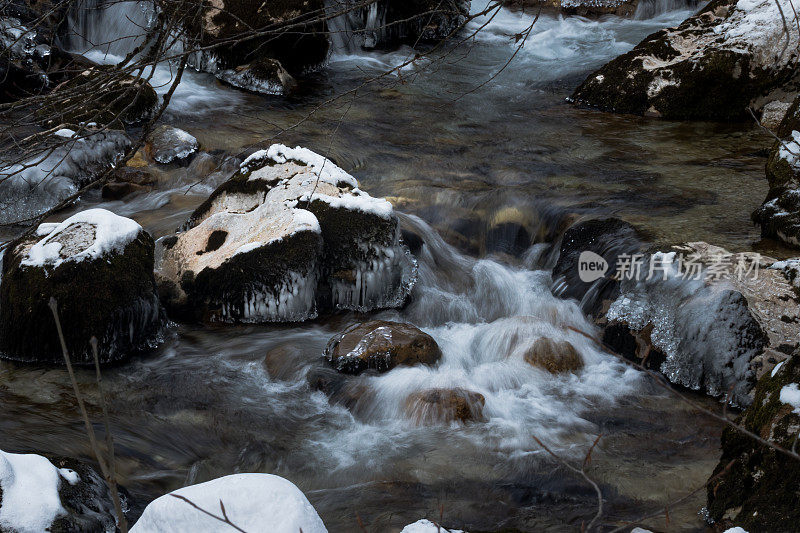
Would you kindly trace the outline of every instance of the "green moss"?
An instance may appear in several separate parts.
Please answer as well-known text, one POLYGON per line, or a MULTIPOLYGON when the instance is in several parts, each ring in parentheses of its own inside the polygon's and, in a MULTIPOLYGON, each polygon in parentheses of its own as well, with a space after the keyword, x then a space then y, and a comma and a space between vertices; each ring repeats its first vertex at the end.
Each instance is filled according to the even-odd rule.
MULTIPOLYGON (((738 525, 749 531, 795 531, 800 519, 800 486, 796 483, 800 476, 800 462, 759 443, 743 433, 729 427, 724 432, 722 438, 722 457, 712 476, 708 489, 708 511, 721 530, 738 525), (719 479, 712 478, 721 474, 719 479)), ((794 352, 774 378, 769 372, 760 379, 756 388, 754 402, 736 421, 745 428, 782 447, 792 449, 800 425, 800 416, 792 412, 791 406, 782 403, 779 398, 781 390, 786 384, 800 382, 800 352, 794 352)))

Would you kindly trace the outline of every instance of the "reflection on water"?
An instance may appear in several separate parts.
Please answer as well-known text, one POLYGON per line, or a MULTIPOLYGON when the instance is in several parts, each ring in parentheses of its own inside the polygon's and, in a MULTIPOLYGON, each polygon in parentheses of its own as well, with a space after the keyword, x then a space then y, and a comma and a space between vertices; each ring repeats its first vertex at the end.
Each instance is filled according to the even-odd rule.
MULTIPOLYGON (((689 12, 669 12, 647 20, 561 18, 542 16, 515 61, 499 72, 515 49, 513 36, 531 23, 530 14, 501 11, 474 40, 363 86, 365 81, 408 59, 410 50, 332 57, 330 65, 289 98, 267 98, 231 91, 209 76, 191 75, 176 93, 168 120, 194 134, 221 167, 198 183, 193 167, 160 170, 158 189, 123 202, 100 202, 99 195, 86 197, 77 208, 96 203, 136 218, 157 237, 173 231, 196 205, 234 170, 237 156, 276 140, 324 152, 357 177, 371 194, 388 196, 402 213, 402 225, 422 238, 419 284, 406 308, 369 316, 413 322, 437 339, 445 356, 435 368, 398 368, 385 375, 357 377, 366 392, 351 411, 310 390, 303 376, 320 365, 321 351, 330 336, 365 316, 341 313, 301 325, 209 328, 176 325, 168 342, 151 356, 105 371, 123 483, 145 501, 176 487, 234 472, 261 471, 284 475, 304 489, 331 531, 354 531, 358 515, 371 531, 392 531, 425 515, 471 530, 499 529, 573 531, 596 512, 594 490, 546 457, 533 438, 540 438, 566 457, 580 459, 597 434, 603 434, 591 470, 607 498, 607 519, 613 523, 646 513, 680 491, 704 483, 717 460, 720 426, 691 412, 569 328, 593 331, 575 304, 551 296, 548 246, 575 216, 600 213, 621 215, 660 242, 702 240, 746 250, 759 238, 748 217, 765 195, 764 156, 753 151, 770 140, 750 125, 675 123, 612 115, 570 107, 564 100, 590 69, 629 49, 651 30, 680 22, 689 12), (461 387, 484 395, 486 423, 417 427, 402 408, 413 392, 434 387, 461 387), (521 358, 526 345, 541 336, 571 341, 582 355, 585 369, 556 377, 528 366, 521 358), (278 377, 267 372, 265 356, 279 347, 290 356, 292 371, 278 377)), ((1 364, 0 369, 0 447, 89 456, 89 451, 64 371, 1 364)), ((702 530, 697 512, 704 500, 702 494, 671 512, 671 530, 702 530)), ((99 405, 89 372, 79 373, 95 420, 99 420, 99 405)))

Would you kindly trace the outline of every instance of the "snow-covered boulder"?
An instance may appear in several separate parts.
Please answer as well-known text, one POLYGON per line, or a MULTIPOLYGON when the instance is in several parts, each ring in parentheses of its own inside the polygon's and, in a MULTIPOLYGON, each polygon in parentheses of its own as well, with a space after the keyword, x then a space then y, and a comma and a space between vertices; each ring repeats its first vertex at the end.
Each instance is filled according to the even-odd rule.
MULTIPOLYGON (((49 459, 41 455, 8 453, 0 450, 0 531, 19 533, 39 533, 45 531, 59 532, 78 531, 112 531, 115 526, 114 508, 109 488, 92 467, 71 459, 56 457, 49 459)), ((126 519, 132 521, 138 516, 126 491, 121 489, 120 494, 126 519)))
POLYGON ((23 223, 55 206, 98 177, 101 173, 117 163, 130 145, 130 139, 122 132, 113 130, 102 132, 87 130, 75 131, 63 128, 51 135, 40 154, 35 154, 25 161, 18 164, 10 152, 0 155, 0 224, 23 223))
POLYGON ((355 179, 330 161, 306 149, 274 145, 247 158, 236 175, 222 185, 191 215, 179 234, 163 241, 164 249, 159 271, 165 297, 172 309, 190 309, 197 320, 258 322, 303 320, 315 316, 317 309, 350 309, 362 311, 401 305, 410 291, 416 277, 416 263, 399 240, 399 225, 391 205, 360 190, 355 179))
POLYGON ((610 111, 677 119, 737 120, 746 118, 748 106, 760 107, 775 98, 769 94, 795 88, 800 32, 796 31, 797 24, 795 11, 788 0, 713 0, 697 14, 689 18, 676 28, 661 30, 647 37, 631 51, 613 60, 592 74, 578 88, 572 97, 576 102, 610 111))
POLYGON ((64 336, 73 362, 87 364, 93 361, 89 341, 92 336, 98 337, 101 362, 120 361, 157 343, 164 321, 163 312, 158 300, 153 273, 154 247, 152 237, 134 221, 101 209, 90 209, 76 214, 59 223, 42 223, 33 235, 9 247, 3 258, 0 286, 0 356, 21 361, 63 364, 63 357, 53 317, 48 304, 51 297, 57 299, 64 336))
MULTIPOLYGON (((800 477, 800 462, 793 458, 760 443, 728 426, 722 434, 722 456, 710 478, 707 490, 707 511, 719 532, 734 526, 742 527, 746 531, 796 531, 800 518, 800 508, 797 504, 798 492, 797 481, 800 477)), ((800 428, 800 351, 795 351, 786 361, 761 377, 755 389, 754 401, 739 417, 736 422, 752 432, 785 449, 795 450, 800 428)))
POLYGON ((247 473, 231 475, 176 490, 155 500, 146 507, 140 519, 131 529, 131 533, 168 533, 227 532, 232 530, 231 526, 198 510, 192 504, 218 517, 226 516, 238 529, 250 532, 291 533, 328 533, 326 528, 316 511, 302 492, 288 480, 272 474, 247 473))
POLYGON ((196 138, 184 130, 168 125, 160 125, 147 137, 146 150, 149 156, 158 163, 167 164, 172 162, 185 160, 198 150, 198 142, 196 138))
POLYGON ((732 254, 721 248, 702 243, 689 243, 666 253, 656 253, 644 258, 638 280, 624 279, 621 285, 621 295, 610 306, 605 316, 604 341, 622 354, 661 372, 673 383, 703 391, 713 396, 725 396, 730 391, 732 401, 741 406, 750 405, 755 381, 787 356, 785 352, 800 338, 800 300, 785 273, 773 260, 748 253, 732 254))
POLYGON ((765 201, 752 215, 753 221, 761 226, 762 236, 779 239, 791 245, 800 247, 800 96, 791 105, 777 129, 776 134, 779 139, 773 144, 766 167, 766 175, 769 185, 769 190, 765 201))
POLYGON ((352 325, 330 339, 324 351, 324 357, 337 371, 350 374, 357 374, 369 369, 385 372, 397 366, 412 366, 418 364, 434 365, 443 355, 436 341, 429 335, 410 324, 379 320, 375 320, 352 325))
POLYGON ((427 519, 422 519, 404 527, 401 533, 467 533, 461 530, 447 529, 427 519))

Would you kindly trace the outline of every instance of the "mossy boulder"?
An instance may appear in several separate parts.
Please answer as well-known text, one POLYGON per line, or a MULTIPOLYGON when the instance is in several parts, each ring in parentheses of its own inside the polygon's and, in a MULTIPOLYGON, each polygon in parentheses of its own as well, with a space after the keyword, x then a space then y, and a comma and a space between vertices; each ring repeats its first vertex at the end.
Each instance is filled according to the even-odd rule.
POLYGON ((456 422, 461 423, 485 421, 483 411, 485 404, 485 398, 482 394, 461 388, 446 389, 442 388, 436 388, 413 393, 407 398, 405 407, 406 415, 418 425, 430 425, 456 422))
MULTIPOLYGON (((61 456, 45 456, 27 453, 6 453, 0 449, 0 486, 6 487, 6 495, 11 494, 15 501, 4 501, 4 492, 0 487, 0 510, 5 510, 4 505, 20 504, 20 500, 38 501, 40 505, 31 506, 27 513, 1 513, 6 519, 0 525, 1 531, 33 530, 31 526, 44 526, 48 532, 65 533, 78 531, 99 533, 115 529, 115 512, 111 493, 107 485, 94 468, 81 461, 61 456)), ((135 522, 141 514, 141 508, 123 487, 118 487, 123 513, 129 523, 135 522)))
POLYGON ((106 125, 123 125, 140 123, 149 119, 154 115, 160 103, 158 95, 146 79, 128 74, 113 65, 95 65, 84 69, 72 79, 54 88, 54 95, 61 97, 56 101, 39 109, 37 113, 46 124, 70 123, 68 124, 94 123, 106 125))
MULTIPOLYGON (((709 517, 713 519, 718 532, 738 525, 748 531, 768 531, 783 532, 796 531, 800 518, 800 507, 796 504, 800 498, 800 488, 796 482, 800 477, 800 461, 765 445, 729 426, 722 435, 722 456, 709 481, 707 496, 709 517)), ((788 450, 794 450, 800 428, 800 415, 797 408, 784 402, 781 393, 788 385, 800 383, 800 352, 796 351, 775 371, 764 375, 756 385, 754 402, 737 418, 736 423, 774 444, 788 450)))
POLYGON ((798 32, 789 32, 788 43, 780 13, 775 3, 768 0, 744 3, 733 0, 713 0, 697 14, 689 18, 676 28, 661 30, 647 37, 631 51, 613 60, 589 76, 577 89, 572 97, 575 102, 613 112, 655 116, 671 119, 733 121, 747 119, 749 105, 758 106, 773 99, 768 95, 795 86, 798 32), (785 54, 779 52, 787 46, 785 54))
MULTIPOLYGON (((331 162, 306 149, 274 145, 252 155, 243 162, 239 172, 219 187, 190 216, 177 239, 178 247, 165 252, 162 271, 174 288, 182 286, 185 273, 190 271, 197 274, 208 265, 211 257, 221 258, 235 250, 227 245, 202 259, 193 256, 204 250, 212 231, 233 233, 226 225, 237 226, 235 242, 242 246, 250 242, 246 232, 275 231, 274 236, 291 228, 278 222, 290 212, 302 213, 306 221, 317 228, 319 250, 306 241, 296 256, 304 260, 303 276, 314 298, 314 310, 352 309, 362 311, 402 305, 415 281, 416 263, 400 240, 399 223, 388 201, 372 197, 358 188, 358 181, 331 162)), ((242 274, 249 277, 254 271, 246 269, 242 274)), ((286 243, 275 242, 275 246, 286 247, 286 243)))
POLYGON ((149 234, 133 221, 101 209, 91 209, 72 216, 61 223, 41 224, 35 234, 9 247, 3 257, 3 275, 0 284, 0 356, 16 361, 65 364, 49 300, 55 297, 66 343, 72 362, 80 364, 91 364, 93 360, 89 339, 97 336, 100 361, 105 363, 123 360, 138 352, 153 347, 159 340, 165 317, 158 300, 153 272, 154 244, 149 234))
POLYGON ((351 325, 342 332, 330 339, 324 352, 325 359, 339 372, 350 374, 357 374, 369 369, 384 372, 399 366, 411 366, 419 364, 434 365, 442 356, 441 350, 435 340, 429 335, 409 324, 388 321, 376 320, 351 325))
POLYGON ((550 373, 554 374, 572 372, 576 372, 582 369, 584 365, 583 359, 573 345, 567 341, 558 341, 545 337, 541 337, 535 341, 525 352, 523 356, 524 361, 532 366, 543 369, 550 373))
POLYGON ((769 191, 763 204, 753 212, 752 218, 755 223, 760 225, 762 236, 781 240, 791 245, 800 246, 800 96, 789 107, 775 134, 780 138, 772 146, 766 167, 766 175, 769 185, 769 191))

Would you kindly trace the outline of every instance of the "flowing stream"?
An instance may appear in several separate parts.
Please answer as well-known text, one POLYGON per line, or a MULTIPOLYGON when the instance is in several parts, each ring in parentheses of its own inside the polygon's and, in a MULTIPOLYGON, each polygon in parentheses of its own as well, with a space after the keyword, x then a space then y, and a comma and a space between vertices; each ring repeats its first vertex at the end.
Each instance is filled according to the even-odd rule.
MULTIPOLYGON (((595 331, 576 303, 555 298, 551 292, 552 248, 563 220, 588 215, 618 215, 642 228, 657 244, 701 239, 732 248, 782 253, 776 244, 760 242, 748 216, 765 196, 764 155, 752 147, 769 146, 770 139, 749 124, 676 123, 600 113, 571 106, 565 99, 592 69, 630 49, 648 33, 684 20, 691 12, 667 1, 644 5, 634 20, 539 17, 528 40, 506 68, 517 46, 513 37, 530 25, 534 15, 502 10, 491 20, 475 20, 468 31, 488 23, 474 38, 445 55, 419 60, 372 84, 364 82, 413 57, 412 50, 366 51, 343 40, 326 66, 287 98, 260 97, 227 88, 207 74, 189 72, 175 94, 165 120, 192 133, 218 162, 274 140, 328 154, 375 196, 387 196, 401 213, 402 226, 422 237, 419 281, 406 308, 368 315, 340 314, 297 325, 224 327, 174 326, 163 346, 150 355, 104 372, 122 483, 145 502, 176 487, 236 472, 272 472, 288 478, 304 490, 331 531, 357 531, 359 518, 370 531, 394 531, 424 516, 470 530, 575 531, 596 512, 596 494, 580 477, 559 466, 537 443, 537 438, 567 460, 581 461, 597 435, 603 435, 592 456, 593 474, 606 499, 605 518, 611 522, 632 519, 705 482, 718 459, 720 425, 686 407, 574 330, 595 331), (383 375, 358 377, 363 393, 354 407, 331 405, 323 393, 309 390, 305 375, 321 365, 321 353, 329 337, 365 317, 412 322, 437 339, 445 356, 435 368, 397 368, 383 375), (436 387, 460 387, 485 396, 485 423, 417 425, 406 413, 406 399, 415 392, 436 387), (531 367, 521 359, 527 343, 543 336, 572 342, 586 363, 578 373, 555 376, 531 367)), ((88 457, 90 452, 65 371, 0 363, 1 447, 88 457)), ((97 204, 136 219, 157 237, 171 233, 217 184, 230 175, 235 159, 202 173, 198 164, 162 171, 157 189, 126 201, 107 202, 90 193, 75 209, 97 204)), ((130 49, 122 45, 103 50, 93 45, 112 34, 136 36, 148 15, 133 1, 73 21, 85 39, 71 45, 95 60, 114 63, 130 49), (107 18, 130 22, 112 27, 107 18)), ((703 492, 670 513, 670 531, 702 531, 703 492)), ((99 420, 99 402, 90 371, 78 372, 95 420, 99 420)), ((161 64, 153 77, 158 92, 166 92, 173 72, 161 64)))

